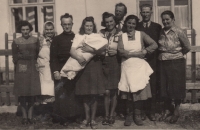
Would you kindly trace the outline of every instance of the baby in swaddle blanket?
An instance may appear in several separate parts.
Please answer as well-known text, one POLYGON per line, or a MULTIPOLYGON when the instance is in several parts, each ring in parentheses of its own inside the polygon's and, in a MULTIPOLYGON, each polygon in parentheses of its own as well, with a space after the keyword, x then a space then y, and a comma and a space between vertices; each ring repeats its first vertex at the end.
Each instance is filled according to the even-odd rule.
MULTIPOLYGON (((87 63, 90 61, 90 60, 95 54, 90 53, 86 52, 83 53, 81 47, 83 46, 83 42, 84 43, 88 46, 92 48, 96 51, 100 49, 101 49, 106 46, 108 42, 107 39, 103 38, 100 34, 93 34, 95 33, 88 35, 84 35, 76 34, 74 39, 73 42, 72 47, 75 47, 78 55, 83 56, 87 63)), ((71 80, 71 79, 75 79, 74 78, 78 72, 78 71, 82 70, 85 66, 81 66, 77 60, 71 57, 70 57, 63 67, 60 73, 62 77, 66 77, 71 80)))

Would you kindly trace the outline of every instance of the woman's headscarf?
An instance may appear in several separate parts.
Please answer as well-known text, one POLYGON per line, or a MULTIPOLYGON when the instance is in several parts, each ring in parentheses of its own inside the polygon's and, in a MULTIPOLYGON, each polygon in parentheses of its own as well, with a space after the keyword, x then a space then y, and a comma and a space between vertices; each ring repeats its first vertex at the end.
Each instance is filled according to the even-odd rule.
POLYGON ((46 40, 46 41, 48 44, 49 47, 51 43, 53 38, 55 35, 55 28, 54 23, 50 21, 46 21, 44 24, 43 29, 43 36, 42 34, 39 38, 41 48, 43 45, 44 40, 46 40), (51 24, 52 25, 54 29, 53 30, 53 35, 51 37, 47 37, 46 34, 45 27, 47 24, 51 24))

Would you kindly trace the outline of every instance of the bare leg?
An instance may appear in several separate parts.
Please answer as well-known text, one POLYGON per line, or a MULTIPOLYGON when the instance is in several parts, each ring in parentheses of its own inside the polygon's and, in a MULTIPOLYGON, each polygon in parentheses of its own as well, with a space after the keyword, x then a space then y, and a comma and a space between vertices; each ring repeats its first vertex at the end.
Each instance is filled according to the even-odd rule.
POLYGON ((111 109, 110 116, 116 116, 114 115, 115 113, 115 109, 117 105, 117 91, 114 91, 111 95, 111 109))
POLYGON ((104 95, 104 102, 105 112, 105 116, 109 116, 109 112, 110 102, 110 90, 106 90, 105 94, 104 95))
POLYGON ((88 123, 90 120, 90 108, 88 103, 84 102, 85 116, 88 123))
POLYGON ((95 120, 97 108, 97 102, 96 97, 92 97, 95 99, 93 99, 94 101, 91 105, 91 120, 95 120))

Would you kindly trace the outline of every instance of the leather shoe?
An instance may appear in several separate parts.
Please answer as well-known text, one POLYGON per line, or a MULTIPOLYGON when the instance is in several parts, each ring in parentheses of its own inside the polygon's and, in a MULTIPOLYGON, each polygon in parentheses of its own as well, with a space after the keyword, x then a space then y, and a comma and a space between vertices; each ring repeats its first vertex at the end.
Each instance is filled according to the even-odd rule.
POLYGON ((67 126, 69 125, 69 122, 65 121, 67 122, 60 122, 60 125, 67 126))
POLYGON ((166 111, 162 113, 161 118, 160 116, 159 121, 165 121, 168 117, 172 115, 170 111, 168 110, 166 110, 166 111))
POLYGON ((179 117, 178 115, 173 115, 170 120, 169 122, 172 124, 174 124, 178 121, 179 117))
POLYGON ((146 115, 143 111, 141 114, 141 120, 144 120, 142 121, 146 120, 146 115))
POLYGON ((141 115, 135 115, 134 117, 134 121, 136 125, 141 126, 143 125, 143 122, 141 118, 141 115))
POLYGON ((151 114, 150 113, 149 118, 151 121, 156 121, 156 119, 155 114, 151 114))
POLYGON ((130 126, 133 120, 132 113, 131 113, 127 115, 124 123, 124 126, 130 126))

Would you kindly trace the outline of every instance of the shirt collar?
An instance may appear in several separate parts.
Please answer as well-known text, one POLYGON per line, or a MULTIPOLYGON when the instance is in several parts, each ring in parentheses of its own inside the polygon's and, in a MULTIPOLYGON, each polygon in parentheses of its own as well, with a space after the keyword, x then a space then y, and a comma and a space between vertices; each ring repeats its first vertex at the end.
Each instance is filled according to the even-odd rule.
POLYGON ((164 29, 164 33, 167 34, 171 31, 175 32, 176 30, 176 26, 175 25, 173 26, 168 30, 166 32, 164 29))
POLYGON ((143 25, 145 28, 146 24, 147 23, 148 28, 149 27, 151 23, 151 21, 149 21, 147 22, 143 22, 143 25))

